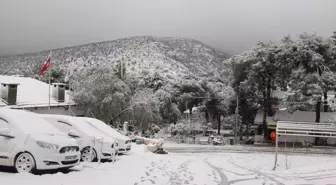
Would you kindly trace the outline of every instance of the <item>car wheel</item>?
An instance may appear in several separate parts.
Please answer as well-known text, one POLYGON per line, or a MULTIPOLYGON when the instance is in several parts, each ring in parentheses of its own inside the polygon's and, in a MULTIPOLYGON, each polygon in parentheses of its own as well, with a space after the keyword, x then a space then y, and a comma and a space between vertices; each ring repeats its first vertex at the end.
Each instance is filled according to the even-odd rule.
POLYGON ((81 155, 81 160, 85 162, 90 162, 94 161, 97 157, 96 151, 93 149, 91 156, 90 158, 90 147, 86 147, 82 150, 81 155))
POLYGON ((14 166, 16 171, 19 173, 21 173, 28 172, 28 173, 32 172, 35 168, 35 161, 32 155, 26 152, 20 154, 18 154, 20 155, 16 158, 14 166))

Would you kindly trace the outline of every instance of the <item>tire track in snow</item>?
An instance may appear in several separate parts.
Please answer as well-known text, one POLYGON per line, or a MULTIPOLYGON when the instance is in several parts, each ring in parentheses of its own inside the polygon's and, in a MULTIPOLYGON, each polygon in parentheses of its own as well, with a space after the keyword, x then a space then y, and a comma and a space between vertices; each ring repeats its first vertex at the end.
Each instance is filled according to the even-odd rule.
POLYGON ((270 175, 272 174, 263 173, 259 171, 251 169, 241 166, 234 162, 233 161, 232 157, 228 162, 235 166, 244 170, 246 170, 254 173, 258 175, 258 176, 262 176, 269 180, 274 182, 279 185, 286 185, 281 182, 275 179, 276 178, 281 178, 285 179, 282 177, 274 174, 270 175))
POLYGON ((207 164, 220 175, 221 179, 221 180, 218 185, 229 185, 229 183, 228 179, 224 173, 217 167, 211 164, 205 159, 204 158, 204 162, 207 164))

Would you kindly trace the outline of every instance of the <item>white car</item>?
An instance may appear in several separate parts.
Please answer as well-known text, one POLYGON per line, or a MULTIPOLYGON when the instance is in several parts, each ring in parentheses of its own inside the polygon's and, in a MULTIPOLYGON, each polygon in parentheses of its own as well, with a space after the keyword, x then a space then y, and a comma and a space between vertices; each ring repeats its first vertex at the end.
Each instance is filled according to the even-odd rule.
POLYGON ((96 161, 99 157, 104 160, 109 160, 113 158, 113 154, 117 155, 117 144, 113 138, 106 136, 100 132, 95 128, 85 122, 74 117, 63 115, 58 115, 40 114, 41 118, 46 120, 57 128, 61 131, 68 134, 71 137, 76 138, 79 144, 81 153, 81 161, 96 161), (102 148, 100 142, 101 138, 103 143, 103 147, 102 148), (93 150, 91 152, 91 145, 93 146, 93 150), (96 154, 101 154, 99 156, 96 154))
POLYGON ((118 143, 119 150, 118 153, 124 154, 131 150, 131 139, 128 137, 123 135, 117 131, 106 124, 104 122, 94 118, 86 117, 77 117, 77 119, 85 120, 87 122, 92 126, 99 130, 101 132, 108 136, 113 137, 118 143))
POLYGON ((65 168, 70 168, 78 164, 79 164, 80 155, 79 146, 75 140, 62 133, 46 121, 42 119, 34 113, 22 110, 2 109, 1 107, 0 112, 0 165, 5 166, 11 166, 15 168, 17 172, 31 172, 35 170, 41 170, 65 168))

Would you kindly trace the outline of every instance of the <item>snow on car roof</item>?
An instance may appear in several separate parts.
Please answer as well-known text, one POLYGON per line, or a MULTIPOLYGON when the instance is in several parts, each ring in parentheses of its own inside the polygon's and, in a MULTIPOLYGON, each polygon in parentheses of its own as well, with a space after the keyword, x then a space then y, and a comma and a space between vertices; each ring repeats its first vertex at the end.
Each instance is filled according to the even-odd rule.
POLYGON ((106 124, 100 120, 92 118, 86 117, 77 117, 80 119, 85 120, 91 124, 102 132, 106 134, 107 135, 115 137, 119 139, 123 139, 128 140, 130 139, 128 137, 121 134, 117 131, 114 129, 110 127, 106 124))
MULTIPOLYGON (((26 108, 31 107, 47 107, 49 102, 49 84, 43 82, 36 79, 31 78, 27 77, 11 76, 0 75, 0 83, 11 83, 20 84, 18 85, 17 96, 17 101, 16 105, 12 105, 9 107, 14 107, 14 108, 18 107, 22 108, 22 107, 26 108)), ((65 101, 63 102, 57 102, 51 95, 50 98, 50 105, 51 107, 55 106, 59 106, 68 105, 69 103, 69 93, 68 89, 65 93, 65 101)), ((3 102, 0 97, 0 107, 3 106, 8 106, 7 104, 3 102)), ((75 105, 75 102, 73 100, 70 100, 71 105, 75 105)))
POLYGON ((44 118, 52 118, 56 119, 60 121, 63 121, 71 125, 75 128, 84 133, 90 136, 95 137, 97 138, 102 137, 106 138, 106 135, 105 135, 95 128, 83 120, 77 119, 75 118, 77 117, 73 117, 65 115, 58 115, 42 114, 40 115, 44 118))
POLYGON ((46 121, 42 119, 35 113, 30 112, 23 110, 16 110, 5 108, 0 108, 0 117, 4 119, 10 123, 18 127, 19 129, 28 134, 63 134, 57 129, 49 123, 46 121))

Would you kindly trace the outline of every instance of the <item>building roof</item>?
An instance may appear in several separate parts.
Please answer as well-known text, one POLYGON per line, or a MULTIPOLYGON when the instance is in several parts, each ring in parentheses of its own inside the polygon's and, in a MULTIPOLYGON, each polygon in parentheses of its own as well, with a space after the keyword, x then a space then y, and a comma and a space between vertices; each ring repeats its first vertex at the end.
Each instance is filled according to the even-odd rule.
MULTIPOLYGON (((286 110, 280 111, 282 110, 278 111, 277 111, 274 117, 267 117, 268 126, 269 125, 276 125, 278 121, 288 121, 307 122, 315 122, 315 117, 316 113, 315 112, 307 111, 296 111, 292 114, 286 110)), ((334 112, 321 112, 320 117, 320 122, 331 122, 336 123, 336 116, 334 112)), ((261 124, 263 120, 263 113, 261 112, 257 114, 255 120, 255 124, 261 124)))
MULTIPOLYGON (((287 92, 276 90, 274 91, 272 91, 272 96, 275 97, 280 98, 278 99, 283 99, 288 95, 293 95, 294 93, 289 91, 287 92)), ((335 98, 335 96, 336 92, 334 91, 328 91, 327 95, 329 99, 330 98, 335 98)))
MULTIPOLYGON (((6 76, 0 75, 0 83, 14 83, 18 84, 17 101, 16 105, 14 105, 8 106, 1 98, 0 101, 0 106, 6 106, 14 108, 21 108, 44 107, 48 107, 49 103, 49 84, 43 82, 32 78, 27 77, 11 76, 6 76)), ((63 102, 59 102, 54 99, 51 95, 52 91, 52 87, 50 85, 50 105, 51 107, 60 106, 64 106, 69 105, 69 92, 70 91, 66 90, 65 95, 65 101, 63 102)), ((70 96, 70 103, 71 105, 75 105, 75 103, 70 96)))

